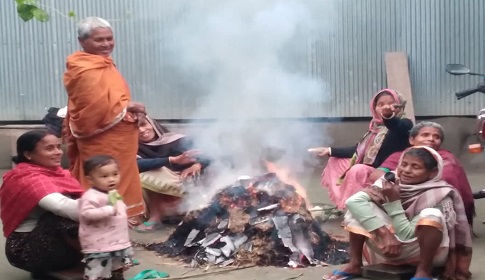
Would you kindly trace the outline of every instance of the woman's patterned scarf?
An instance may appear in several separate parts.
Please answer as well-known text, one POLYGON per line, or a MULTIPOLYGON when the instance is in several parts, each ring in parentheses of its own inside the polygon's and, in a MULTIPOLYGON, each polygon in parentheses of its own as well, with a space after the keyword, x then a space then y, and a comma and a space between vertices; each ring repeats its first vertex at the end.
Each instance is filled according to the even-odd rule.
POLYGON ((375 107, 376 107, 378 98, 384 93, 389 94, 394 98, 395 104, 401 105, 401 109, 398 114, 393 117, 402 118, 404 115, 404 110, 406 102, 403 98, 397 91, 390 89, 384 89, 375 94, 370 103, 370 109, 373 117, 369 125, 369 129, 359 143, 358 143, 356 152, 353 156, 349 167, 339 179, 337 183, 340 184, 343 180, 348 170, 355 164, 363 164, 372 165, 382 145, 384 139, 388 131, 381 116, 376 112, 375 107))

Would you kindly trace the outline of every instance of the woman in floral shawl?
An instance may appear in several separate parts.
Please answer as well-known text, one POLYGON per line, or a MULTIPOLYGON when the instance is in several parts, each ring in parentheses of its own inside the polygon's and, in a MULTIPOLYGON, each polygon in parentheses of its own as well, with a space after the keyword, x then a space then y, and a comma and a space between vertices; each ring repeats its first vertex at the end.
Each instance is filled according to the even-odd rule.
POLYGON ((373 186, 360 191, 348 199, 346 203, 348 210, 344 222, 345 228, 349 232, 351 257, 348 265, 341 270, 335 270, 332 275, 324 279, 345 279, 362 274, 363 255, 369 264, 385 264, 394 265, 409 264, 418 266, 413 280, 425 280, 432 279, 432 266, 446 266, 442 279, 450 279, 465 280, 471 277, 469 270, 472 254, 471 232, 469 228, 464 206, 460 195, 457 190, 441 179, 443 170, 443 159, 434 149, 424 146, 411 147, 403 153, 393 180, 386 175, 378 180, 373 186))
POLYGON ((413 125, 412 121, 403 117, 405 104, 406 103, 400 94, 393 90, 389 89, 383 89, 376 94, 372 99, 370 103, 370 109, 372 113, 372 120, 370 123, 368 131, 357 145, 345 148, 331 147, 318 148, 314 151, 320 156, 329 156, 330 158, 322 174, 322 186, 328 189, 330 198, 337 206, 340 210, 344 208, 346 199, 362 188, 365 182, 362 182, 362 178, 367 178, 369 174, 383 162, 388 156, 397 151, 401 151, 408 147, 409 132, 413 125))

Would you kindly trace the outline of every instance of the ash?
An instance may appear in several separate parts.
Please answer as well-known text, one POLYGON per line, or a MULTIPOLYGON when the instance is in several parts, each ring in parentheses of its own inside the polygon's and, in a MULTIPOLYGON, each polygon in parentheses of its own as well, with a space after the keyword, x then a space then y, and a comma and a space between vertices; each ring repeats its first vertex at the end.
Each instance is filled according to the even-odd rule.
POLYGON ((293 186, 283 183, 272 172, 264 175, 239 181, 223 189, 214 196, 208 207, 188 213, 168 240, 162 243, 148 245, 147 248, 165 256, 177 258, 195 267, 201 265, 217 265, 221 266, 254 264, 264 266, 280 266, 301 267, 325 263, 337 265, 348 262, 349 258, 347 251, 348 243, 336 241, 323 231, 313 219, 305 204, 304 200, 295 190, 293 186))

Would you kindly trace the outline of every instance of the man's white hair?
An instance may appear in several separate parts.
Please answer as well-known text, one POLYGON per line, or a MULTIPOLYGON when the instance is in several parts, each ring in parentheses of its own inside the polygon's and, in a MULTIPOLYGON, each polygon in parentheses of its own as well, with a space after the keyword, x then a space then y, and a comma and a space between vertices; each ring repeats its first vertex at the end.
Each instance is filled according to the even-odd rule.
POLYGON ((78 24, 78 35, 81 40, 88 39, 91 34, 92 30, 96 29, 97 28, 108 28, 112 29, 112 28, 110 24, 107 20, 97 17, 89 17, 82 19, 78 24))

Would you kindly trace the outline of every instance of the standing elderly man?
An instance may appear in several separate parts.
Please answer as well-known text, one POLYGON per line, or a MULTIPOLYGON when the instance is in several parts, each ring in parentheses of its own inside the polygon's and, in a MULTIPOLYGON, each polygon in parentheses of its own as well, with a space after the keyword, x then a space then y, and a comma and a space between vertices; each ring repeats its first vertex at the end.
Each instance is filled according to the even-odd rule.
POLYGON ((145 108, 142 104, 131 102, 130 90, 127 83, 119 72, 110 56, 114 48, 115 43, 111 26, 106 20, 96 17, 89 17, 80 21, 78 25, 78 40, 83 50, 74 52, 67 59, 64 81, 68 96, 68 112, 64 122, 64 131, 68 146, 68 155, 71 172, 81 183, 86 188, 91 187, 86 179, 83 166, 85 160, 95 155, 104 154, 113 156, 117 161, 120 167, 121 182, 118 191, 122 196, 128 208, 128 214, 131 222, 135 223, 137 217, 144 212, 142 192, 136 160, 138 145, 138 126, 145 118, 145 108))

